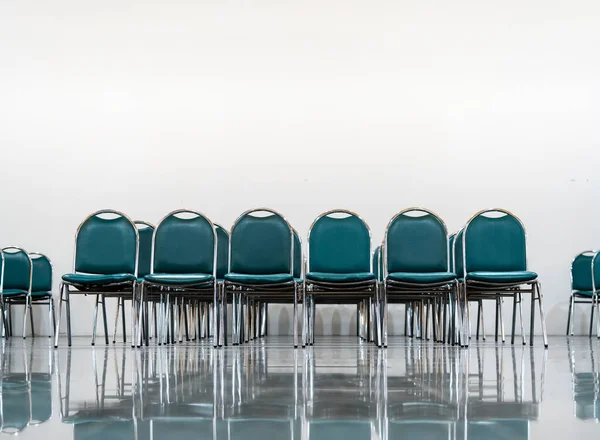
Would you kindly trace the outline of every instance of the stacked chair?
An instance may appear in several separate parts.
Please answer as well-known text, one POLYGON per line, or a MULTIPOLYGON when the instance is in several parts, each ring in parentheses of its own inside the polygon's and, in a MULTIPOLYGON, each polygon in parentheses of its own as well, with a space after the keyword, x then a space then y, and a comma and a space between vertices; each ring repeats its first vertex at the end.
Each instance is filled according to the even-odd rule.
POLYGON ((21 248, 10 246, 0 250, 0 319, 2 323, 1 331, 4 335, 12 336, 12 306, 19 305, 25 306, 23 318, 22 336, 26 337, 27 319, 30 321, 32 336, 35 336, 33 313, 32 305, 48 305, 48 334, 52 336, 54 316, 54 304, 52 294, 52 265, 48 257, 43 254, 35 252, 29 254, 21 248))
POLYGON ((521 333, 525 344, 525 335, 522 318, 522 293, 529 293, 531 298, 530 345, 534 343, 535 306, 538 301, 544 346, 548 347, 542 299, 541 287, 536 273, 528 270, 527 263, 525 228, 520 220, 509 211, 499 208, 483 210, 475 214, 457 234, 453 244, 455 270, 459 279, 459 315, 462 322, 460 340, 461 346, 469 346, 469 303, 487 300, 495 301, 496 309, 496 342, 498 338, 499 328, 504 343, 504 329, 502 317, 502 302, 504 297, 513 298, 512 330, 511 343, 514 344, 517 306, 521 317, 521 333))
POLYGON ((591 307, 589 329, 589 335, 591 338, 593 331, 594 311, 598 308, 598 314, 597 335, 600 339, 600 301, 598 295, 598 287, 600 284, 600 261, 598 261, 599 252, 591 250, 579 253, 573 260, 571 266, 571 294, 569 300, 569 308, 566 335, 573 335, 574 315, 575 304, 585 304, 591 307))
POLYGON ((383 345, 387 348, 388 302, 407 304, 409 323, 412 335, 416 323, 422 337, 429 339, 430 310, 434 341, 443 341, 446 335, 445 324, 447 320, 446 305, 452 306, 457 297, 457 282, 455 273, 449 271, 447 230, 443 221, 434 212, 421 208, 410 208, 399 212, 390 221, 386 229, 382 245, 383 265, 382 292, 383 314, 382 327, 383 345))
MULTIPOLYGON (((293 303, 293 332, 294 347, 298 347, 298 305, 300 297, 299 280, 294 277, 294 230, 282 215, 273 210, 265 208, 259 208, 244 212, 235 222, 231 229, 229 245, 229 268, 224 277, 224 302, 232 302, 233 344, 237 345, 259 336, 261 324, 266 321, 266 305, 270 303, 293 303)), ((220 320, 224 322, 226 310, 225 303, 221 308, 220 320)))
MULTIPOLYGON (((373 272, 371 250, 371 236, 369 226, 355 213, 341 208, 320 214, 311 226, 308 235, 307 268, 305 272, 304 293, 304 302, 309 305, 304 307, 303 345, 313 344, 315 304, 356 304, 361 310, 361 304, 370 303, 368 316, 376 316, 379 321, 380 314, 378 296, 379 284, 373 272)), ((378 333, 378 341, 382 338, 378 333)), ((358 334, 364 334, 363 330, 358 334)))

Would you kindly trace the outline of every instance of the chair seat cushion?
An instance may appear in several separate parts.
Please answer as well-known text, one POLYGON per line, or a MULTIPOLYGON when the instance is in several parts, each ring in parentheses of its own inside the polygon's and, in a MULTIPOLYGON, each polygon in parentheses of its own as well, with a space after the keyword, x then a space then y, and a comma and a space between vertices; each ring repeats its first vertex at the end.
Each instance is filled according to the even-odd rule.
POLYGON ((232 273, 226 273, 225 276, 225 280, 229 282, 245 284, 274 284, 290 282, 294 280, 293 275, 284 273, 272 274, 254 274, 232 273))
POLYGON ((479 271, 481 272, 471 272, 467 274, 466 281, 475 281, 489 283, 509 284, 512 283, 523 283, 535 280, 538 276, 535 272, 527 271, 496 272, 495 272, 479 271))
POLYGON ((50 291, 32 291, 31 296, 34 297, 45 297, 52 296, 52 292, 50 291))
POLYGON ((213 275, 200 273, 190 274, 178 274, 158 273, 146 275, 144 278, 146 282, 169 285, 191 285, 207 283, 213 281, 214 279, 213 275))
POLYGON ((586 291, 576 290, 578 291, 573 291, 573 295, 578 296, 592 297, 593 295, 593 291, 586 291))
POLYGON ((456 274, 449 272, 435 272, 423 273, 401 272, 394 272, 389 274, 388 275, 388 280, 413 284, 421 284, 425 285, 432 284, 437 284, 450 282, 456 279, 456 274))
POLYGON ((306 274, 306 279, 312 281, 317 281, 333 283, 359 282, 375 280, 375 274, 367 272, 347 273, 336 273, 314 272, 310 272, 306 274))
POLYGON ((17 289, 6 289, 2 291, 3 296, 19 296, 26 295, 28 294, 27 290, 17 289))
POLYGON ((117 274, 105 274, 107 275, 95 274, 72 273, 70 274, 66 274, 62 276, 63 281, 73 284, 78 285, 92 286, 95 285, 105 285, 123 283, 136 281, 136 277, 132 274, 123 273, 117 274))

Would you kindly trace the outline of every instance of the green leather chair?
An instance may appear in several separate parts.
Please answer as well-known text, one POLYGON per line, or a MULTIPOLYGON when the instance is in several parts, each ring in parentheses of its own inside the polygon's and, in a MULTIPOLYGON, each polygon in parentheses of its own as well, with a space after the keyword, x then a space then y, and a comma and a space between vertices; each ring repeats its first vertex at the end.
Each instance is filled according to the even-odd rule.
MULTIPOLYGON (((501 302, 503 297, 513 297, 512 335, 510 343, 514 343, 517 305, 521 308, 523 293, 531 293, 531 315, 530 344, 533 344, 535 317, 535 301, 539 301, 539 307, 544 346, 548 346, 540 285, 537 274, 527 269, 526 242, 526 234, 522 222, 512 213, 503 209, 488 209, 479 212, 473 216, 465 226, 462 237, 463 263, 462 281, 466 301, 485 299, 496 301, 496 341, 498 332, 498 320, 502 325, 501 302)), ((524 331, 522 331, 523 343, 525 343, 524 331)), ((468 338, 464 341, 468 346, 468 338)), ((464 312, 463 317, 469 316, 464 312)), ((521 318, 521 328, 523 323, 521 318)))
MULTIPOLYGON (((151 262, 152 242, 153 234, 155 229, 154 225, 145 221, 135 220, 134 223, 138 232, 139 247, 138 252, 138 266, 137 279, 138 289, 145 276, 151 272, 151 262)), ((113 343, 115 343, 119 316, 122 318, 122 331, 123 343, 127 342, 127 336, 125 309, 125 299, 131 299, 121 295, 118 300, 114 325, 113 334, 113 343)), ((149 323, 144 325, 144 331, 148 331, 152 328, 149 323)), ((153 301, 153 310, 156 311, 156 303, 153 301)), ((156 335, 156 320, 154 321, 156 335)), ((152 316, 156 316, 155 312, 152 316)))
MULTIPOLYGON (((229 231, 221 225, 215 223, 217 235, 217 278, 219 293, 219 298, 226 300, 223 294, 224 282, 224 278, 228 271, 229 259, 229 231)), ((200 330, 199 338, 204 338, 210 335, 212 330, 210 327, 211 316, 215 318, 214 304, 210 303, 199 303, 200 330)), ((218 336, 219 336, 218 345, 222 346, 227 343, 227 314, 223 312, 223 321, 221 321, 219 312, 216 316, 217 320, 218 336)), ((226 301, 222 306, 227 307, 226 301)))
MULTIPOLYGON (((384 305, 383 316, 383 345, 387 347, 387 329, 388 303, 399 303, 420 311, 420 336, 429 340, 429 321, 430 309, 434 341, 444 341, 442 321, 444 305, 453 303, 456 297, 457 282, 455 273, 449 270, 449 256, 447 228, 441 218, 431 211, 423 208, 409 208, 401 211, 394 216, 387 225, 382 248, 383 252, 383 278, 382 300, 384 305)), ((414 322, 413 317, 411 327, 411 335, 414 322)), ((415 315, 410 313, 411 318, 415 315)))
MULTIPOLYGON (((31 311, 32 273, 33 267, 31 258, 25 250, 14 246, 10 246, 2 249, 3 263, 2 271, 0 274, 0 303, 4 312, 5 330, 5 335, 12 336, 12 330, 11 307, 14 305, 25 305, 25 310, 23 318, 23 338, 26 338, 26 327, 28 316, 31 311)), ((31 319, 32 329, 33 334, 33 319, 31 319)))
MULTIPOLYGON (((573 335, 574 304, 586 304, 591 306, 591 314, 589 328, 589 336, 592 337, 594 314, 595 308, 599 307, 598 288, 600 285, 600 261, 597 260, 599 252, 590 250, 582 252, 575 257, 571 264, 571 293, 569 301, 569 308, 566 335, 573 335)), ((598 337, 600 337, 600 329, 598 329, 598 337)), ((600 328, 600 318, 598 324, 600 328)))
MULTIPOLYGON (((93 322, 92 346, 95 342, 98 307, 102 303, 105 339, 106 345, 109 342, 105 300, 109 297, 124 297, 128 299, 135 298, 137 293, 137 277, 139 240, 137 228, 131 219, 119 211, 104 209, 89 215, 77 228, 75 243, 74 272, 62 276, 59 291, 60 291, 59 316, 55 333, 55 346, 57 348, 61 318, 62 303, 65 302, 67 317, 67 329, 68 345, 71 346, 71 330, 70 295, 74 294, 97 295, 93 322)), ((134 335, 135 317, 137 312, 136 301, 132 301, 131 328, 134 335)), ((132 337, 132 347, 135 342, 132 337)))
POLYGON ((260 333, 258 326, 259 321, 255 313, 254 302, 269 303, 293 303, 294 348, 298 346, 297 324, 298 320, 298 283, 294 276, 294 242, 293 229, 282 215, 275 211, 267 208, 257 208, 244 212, 235 222, 231 229, 229 256, 229 271, 225 276, 224 288, 225 296, 233 302, 233 345, 249 341, 260 333), (246 307, 241 306, 245 303, 246 307))
MULTIPOLYGON (((304 291, 306 300, 315 303, 344 304, 355 304, 359 306, 365 300, 377 304, 378 290, 377 278, 372 269, 371 242, 370 230, 367 224, 355 213, 344 209, 335 209, 319 215, 310 227, 308 237, 308 266, 305 276, 304 291)), ((314 315, 309 319, 305 313, 304 322, 304 329, 314 326, 314 315)), ((308 343, 304 330, 304 344, 308 343)))
MULTIPOLYGON (((188 339, 188 306, 196 300, 218 304, 217 277, 217 233, 213 222, 198 211, 179 209, 167 214, 156 227, 153 237, 151 273, 146 275, 141 284, 141 297, 142 310, 147 310, 147 298, 159 298, 161 312, 158 344, 176 341, 176 321, 179 321, 179 339, 181 339, 184 328, 188 339), (183 315, 183 319, 176 319, 183 315)), ((148 346, 148 331, 145 331, 145 342, 148 346)), ((213 328, 213 334, 217 336, 217 331, 213 328)), ((213 345, 217 346, 216 336, 213 345)))
MULTIPOLYGON (((56 324, 55 316, 54 303, 52 292, 53 273, 53 269, 51 261, 46 255, 37 252, 29 253, 32 263, 32 280, 31 297, 30 301, 31 305, 48 305, 48 336, 52 337, 54 333, 54 328, 56 324)), ((31 316, 32 336, 34 335, 33 318, 33 313, 31 316)))

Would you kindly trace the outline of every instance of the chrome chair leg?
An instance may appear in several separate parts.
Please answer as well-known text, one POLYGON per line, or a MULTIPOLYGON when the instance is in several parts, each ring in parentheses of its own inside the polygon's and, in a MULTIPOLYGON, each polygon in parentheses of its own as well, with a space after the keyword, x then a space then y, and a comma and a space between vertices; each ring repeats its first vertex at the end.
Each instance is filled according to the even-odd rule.
POLYGON ((293 331, 293 340, 294 348, 298 348, 298 291, 298 286, 296 282, 294 280, 294 293, 293 326, 294 326, 293 331))
POLYGON ((522 339, 522 344, 526 346, 526 337, 524 329, 523 315, 522 308, 522 301, 523 303, 522 297, 522 293, 520 292, 518 293, 519 299, 519 306, 520 324, 522 339))
POLYGON ((545 316, 543 306, 543 302, 541 288, 541 284, 538 280, 536 283, 536 288, 538 296, 541 323, 543 339, 545 348, 548 348, 548 342, 546 329, 545 316))

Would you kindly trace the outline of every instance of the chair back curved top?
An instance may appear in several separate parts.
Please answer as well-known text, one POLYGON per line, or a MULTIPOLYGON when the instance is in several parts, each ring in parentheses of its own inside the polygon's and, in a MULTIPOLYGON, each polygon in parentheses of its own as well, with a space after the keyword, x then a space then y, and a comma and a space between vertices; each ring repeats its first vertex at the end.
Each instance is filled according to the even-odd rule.
POLYGON ((32 277, 32 260, 26 251, 20 248, 13 246, 2 248, 3 260, 4 262, 1 283, 1 289, 4 294, 12 290, 17 290, 23 293, 31 293, 32 277))
POLYGON ((300 278, 302 275, 302 249, 301 240, 296 230, 294 228, 293 232, 294 236, 294 248, 293 271, 293 278, 300 278))
POLYGON ((217 279, 222 280, 228 271, 229 257, 229 232, 224 228, 221 225, 214 223, 217 234, 217 241, 218 245, 217 252, 217 279))
POLYGON ((382 258, 381 245, 378 245, 373 253, 372 262, 373 273, 376 275, 376 279, 379 281, 383 281, 383 274, 382 267, 383 269, 382 258))
POLYGON ((448 270, 452 272, 456 273, 455 269, 454 252, 454 244, 457 233, 452 233, 448 238, 448 249, 449 253, 448 266, 448 270))
POLYGON ((211 274, 216 277, 217 255, 217 233, 211 220, 198 211, 179 209, 167 214, 158 224, 153 234, 152 259, 152 273, 187 274, 211 274))
POLYGON ((32 286, 31 288, 32 292, 46 293, 51 292, 52 288, 53 270, 51 262, 45 254, 37 253, 29 253, 32 263, 32 286))
POLYGON ((572 290, 584 292, 592 292, 596 290, 600 287, 600 261, 599 257, 600 253, 597 251, 591 250, 582 252, 573 259, 571 266, 571 274, 572 290))
POLYGON ((310 228, 308 236, 308 272, 337 273, 361 273, 372 272, 371 247, 371 239, 369 227, 358 215, 350 211, 341 209, 336 209, 324 213, 317 217, 310 228))
POLYGON ((151 273, 151 259, 153 235, 155 228, 155 226, 150 223, 144 221, 136 220, 134 223, 138 230, 139 242, 138 269, 137 275, 140 279, 151 273))
POLYGON ((293 275, 293 250, 294 244, 293 229, 282 215, 273 210, 266 208, 258 208, 244 212, 235 222, 230 231, 229 267, 230 272, 255 275, 276 274, 288 274, 293 275), (260 213, 267 214, 259 217, 260 213))
POLYGON ((408 208, 395 215, 390 221, 386 229, 384 243, 384 274, 396 272, 420 273, 435 272, 446 272, 448 268, 448 245, 447 230, 443 221, 434 212, 421 208, 408 208))
POLYGON ((75 272, 94 274, 119 274, 123 273, 137 275, 139 239, 137 229, 132 220, 124 214, 118 211, 105 209, 98 211, 88 216, 80 225, 77 230, 75 242, 75 262, 74 266, 75 272), (107 218, 103 215, 112 215, 115 217, 107 218))
POLYGON ((526 249, 526 234, 523 224, 515 215, 504 209, 488 209, 479 212, 472 217, 464 228, 463 241, 464 254, 463 259, 466 273, 481 271, 506 272, 527 270, 526 249), (493 217, 489 214, 501 214, 493 217))

